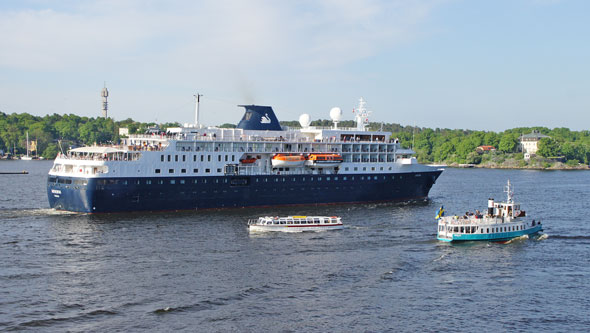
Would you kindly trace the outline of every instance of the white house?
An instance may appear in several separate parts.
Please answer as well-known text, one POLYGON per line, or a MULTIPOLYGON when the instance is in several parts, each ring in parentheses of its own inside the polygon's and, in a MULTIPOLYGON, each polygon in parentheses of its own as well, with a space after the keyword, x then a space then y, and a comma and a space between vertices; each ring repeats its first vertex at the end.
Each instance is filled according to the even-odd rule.
POLYGON ((533 132, 528 134, 522 135, 519 139, 520 146, 521 150, 524 154, 524 159, 530 159, 530 157, 535 155, 538 149, 538 142, 543 138, 549 138, 549 136, 542 134, 535 130, 533 132))

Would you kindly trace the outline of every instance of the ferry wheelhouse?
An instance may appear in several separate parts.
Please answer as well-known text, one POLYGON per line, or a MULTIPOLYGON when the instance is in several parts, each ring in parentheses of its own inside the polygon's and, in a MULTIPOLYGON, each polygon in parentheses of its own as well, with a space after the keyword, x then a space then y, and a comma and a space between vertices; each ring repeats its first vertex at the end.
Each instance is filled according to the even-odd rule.
POLYGON ((268 217, 268 216, 248 221, 249 232, 264 232, 269 231, 292 232, 314 231, 335 230, 343 229, 343 224, 340 217, 334 216, 330 217, 326 216, 299 216, 277 217, 268 217))
POLYGON ((234 207, 367 202, 380 202, 425 199, 442 170, 417 163, 413 150, 404 148, 389 132, 368 130, 368 112, 365 108, 365 103, 362 99, 356 112, 357 128, 341 128, 337 126, 342 111, 332 114, 335 126, 326 128, 310 126, 310 116, 305 114, 300 117, 301 128, 293 129, 281 126, 270 106, 242 105, 246 112, 236 128, 205 127, 198 123, 177 128, 170 128, 164 133, 136 134, 123 139, 119 145, 84 147, 72 149, 56 158, 47 179, 47 191, 50 207, 60 210, 89 213, 131 211, 187 210, 234 207))
POLYGON ((507 202, 496 202, 491 197, 488 201, 488 209, 485 215, 477 211, 473 214, 468 212, 462 216, 448 216, 440 217, 438 221, 438 229, 437 238, 442 241, 452 242, 453 241, 506 241, 521 236, 535 234, 542 231, 541 221, 530 220, 526 216, 526 212, 520 209, 520 204, 514 202, 512 187, 509 180, 504 191, 507 193, 507 202))

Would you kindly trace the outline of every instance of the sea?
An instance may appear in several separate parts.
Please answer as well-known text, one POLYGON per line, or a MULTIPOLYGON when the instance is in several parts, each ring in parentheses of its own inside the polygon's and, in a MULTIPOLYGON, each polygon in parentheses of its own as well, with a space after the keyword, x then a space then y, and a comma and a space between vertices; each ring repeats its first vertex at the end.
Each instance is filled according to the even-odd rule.
POLYGON ((52 161, 0 161, 0 172, 28 170, 28 175, 0 175, 0 331, 79 332, 171 332, 415 332, 422 331, 499 332, 589 332, 590 324, 590 172, 474 169, 445 169, 425 201, 399 203, 282 207, 172 212, 87 215, 49 210, 45 183, 52 161), (515 240, 507 243, 477 242, 450 244, 436 240, 436 213, 443 204, 447 215, 463 215, 466 211, 485 210, 489 197, 504 201, 507 179, 514 185, 515 199, 530 217, 542 221, 545 230, 540 236, 515 240), (347 228, 341 231, 249 234, 246 220, 266 215, 340 215, 347 228))

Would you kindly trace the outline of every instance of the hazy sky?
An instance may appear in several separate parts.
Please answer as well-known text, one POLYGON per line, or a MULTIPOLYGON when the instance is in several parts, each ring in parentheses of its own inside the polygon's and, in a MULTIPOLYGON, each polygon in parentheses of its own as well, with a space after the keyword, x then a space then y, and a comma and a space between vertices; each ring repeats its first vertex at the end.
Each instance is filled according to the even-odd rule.
POLYGON ((313 119, 328 119, 330 107, 339 106, 344 112, 343 119, 353 119, 351 111, 361 96, 365 98, 373 120, 428 127, 480 129, 497 131, 520 126, 568 127, 577 130, 590 129, 590 0, 499 0, 491 1, 457 0, 376 1, 334 0, 267 1, 253 0, 231 1, 216 0, 140 1, 109 0, 99 1, 53 1, 1 0, 0 5, 0 111, 40 115, 72 113, 95 117, 101 114, 100 92, 105 81, 109 90, 110 116, 117 120, 193 122, 194 116, 194 93, 203 93, 201 121, 206 124, 237 123, 243 114, 237 104, 272 105, 279 120, 296 120, 301 113, 309 113, 313 119))

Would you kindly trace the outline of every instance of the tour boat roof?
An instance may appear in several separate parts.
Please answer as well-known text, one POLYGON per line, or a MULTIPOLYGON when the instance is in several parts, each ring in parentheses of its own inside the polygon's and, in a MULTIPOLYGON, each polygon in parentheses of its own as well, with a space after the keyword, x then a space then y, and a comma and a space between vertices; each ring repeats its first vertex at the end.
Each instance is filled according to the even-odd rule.
POLYGON ((82 147, 71 149, 70 152, 79 153, 96 153, 103 154, 108 153, 127 152, 127 150, 124 150, 111 147, 110 147, 88 146, 90 147, 82 147))

